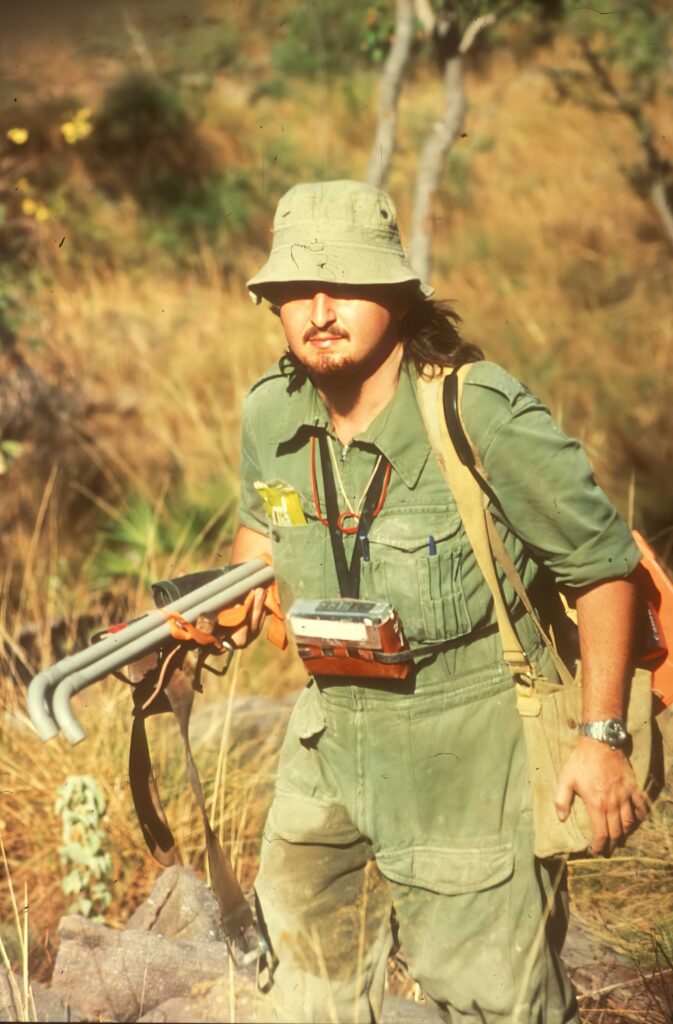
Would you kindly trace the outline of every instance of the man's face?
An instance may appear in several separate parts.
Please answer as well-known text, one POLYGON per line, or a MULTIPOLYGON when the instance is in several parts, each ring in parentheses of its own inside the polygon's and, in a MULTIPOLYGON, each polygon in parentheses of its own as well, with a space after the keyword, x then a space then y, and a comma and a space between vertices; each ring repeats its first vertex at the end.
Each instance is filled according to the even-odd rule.
POLYGON ((301 282, 276 285, 267 296, 277 306, 290 350, 313 376, 324 379, 362 374, 383 362, 399 341, 399 321, 406 310, 400 299, 400 290, 390 286, 329 285, 323 282, 301 282))

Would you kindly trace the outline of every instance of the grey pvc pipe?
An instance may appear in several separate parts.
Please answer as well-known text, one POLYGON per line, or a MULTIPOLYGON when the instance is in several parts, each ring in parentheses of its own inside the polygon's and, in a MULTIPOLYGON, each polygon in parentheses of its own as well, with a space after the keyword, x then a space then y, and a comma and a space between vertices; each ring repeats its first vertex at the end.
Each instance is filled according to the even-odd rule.
MULTIPOLYGON (((124 646, 138 637, 144 635, 151 626, 165 621, 161 612, 152 611, 105 639, 61 660, 52 666, 37 674, 31 682, 28 691, 28 709, 33 724, 42 740, 47 741, 57 735, 58 729, 52 718, 50 707, 50 694, 58 683, 70 673, 97 661, 106 654, 124 646)), ((229 570, 223 570, 222 577, 212 581, 184 596, 170 606, 172 610, 182 614, 200 600, 212 593, 219 593, 223 584, 223 579, 232 584, 265 566, 264 562, 258 559, 229 570)))
POLYGON ((86 735, 70 710, 69 700, 75 693, 156 648, 169 637, 171 628, 164 613, 174 611, 193 624, 200 615, 219 610, 244 596, 251 588, 267 586, 273 579, 273 570, 261 560, 254 560, 229 571, 159 611, 149 613, 120 631, 74 655, 69 656, 37 675, 31 682, 28 692, 28 709, 33 724, 41 739, 46 741, 57 735, 60 728, 71 743, 78 743, 86 735))

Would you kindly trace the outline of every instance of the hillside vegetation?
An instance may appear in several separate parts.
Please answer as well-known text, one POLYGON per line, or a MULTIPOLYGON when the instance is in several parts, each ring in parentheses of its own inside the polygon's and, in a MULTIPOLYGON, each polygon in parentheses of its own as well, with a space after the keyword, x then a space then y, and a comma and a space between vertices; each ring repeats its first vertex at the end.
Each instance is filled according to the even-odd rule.
MULTIPOLYGON (((16 14, 0 41, 0 466, 2 701, 0 769, 4 794, 0 826, 16 891, 30 893, 30 963, 44 977, 53 955, 54 927, 69 902, 61 891, 60 822, 53 809, 56 791, 70 774, 96 776, 107 800, 106 840, 114 865, 107 921, 120 922, 151 886, 156 869, 141 844, 124 775, 131 703, 123 685, 110 680, 79 700, 89 739, 75 750, 59 740, 43 748, 25 724, 23 686, 31 674, 85 641, 86 631, 149 605, 149 580, 226 562, 236 515, 241 401, 249 385, 283 351, 278 321, 248 298, 243 282, 266 258, 273 207, 282 191, 299 180, 364 176, 375 124, 379 62, 389 38, 391 4, 320 4, 147 1, 143 5, 67 4, 59 20, 16 14)), ((585 442, 599 479, 623 513, 651 539, 665 560, 673 553, 672 250, 633 178, 640 154, 630 126, 620 117, 559 101, 547 72, 578 62, 574 42, 559 29, 542 35, 525 19, 503 27, 476 51, 466 80, 470 104, 465 133, 451 154, 435 209, 434 284, 439 296, 454 300, 467 336, 539 393, 568 431, 585 442)), ((197 753, 219 831, 247 884, 254 875, 258 831, 269 798, 277 736, 252 751, 212 728, 200 738, 197 753)), ((638 904, 629 903, 624 874, 606 864, 577 903, 597 932, 608 922, 623 946, 646 961, 652 932, 672 935, 673 903, 663 884, 673 871, 671 838, 654 825, 627 856, 642 857, 638 904)), ((419 44, 411 78, 402 95, 398 148, 389 185, 405 227, 420 143, 441 107, 441 84, 419 44)), ((199 819, 188 795, 173 724, 157 721, 154 739, 161 785, 187 859, 202 864, 199 819)), ((224 681, 209 678, 203 701, 217 703, 235 692, 280 697, 301 685, 302 675, 288 654, 277 663, 259 643, 224 681)), ((660 144, 672 161, 671 100, 664 92, 650 112, 660 144)), ((20 956, 10 916, 3 912, 0 936, 13 956, 20 956)))

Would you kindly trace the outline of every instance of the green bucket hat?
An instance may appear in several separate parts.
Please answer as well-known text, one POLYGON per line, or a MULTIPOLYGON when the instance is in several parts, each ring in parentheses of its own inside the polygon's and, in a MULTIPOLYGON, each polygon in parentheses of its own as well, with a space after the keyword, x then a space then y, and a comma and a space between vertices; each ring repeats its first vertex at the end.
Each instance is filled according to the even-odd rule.
POLYGON ((304 281, 360 285, 386 285, 416 282, 425 296, 433 295, 434 289, 423 283, 408 262, 402 247, 394 203, 387 193, 376 187, 356 181, 340 180, 296 185, 280 198, 274 219, 272 248, 267 263, 246 283, 252 298, 258 304, 265 296, 265 285, 304 281))

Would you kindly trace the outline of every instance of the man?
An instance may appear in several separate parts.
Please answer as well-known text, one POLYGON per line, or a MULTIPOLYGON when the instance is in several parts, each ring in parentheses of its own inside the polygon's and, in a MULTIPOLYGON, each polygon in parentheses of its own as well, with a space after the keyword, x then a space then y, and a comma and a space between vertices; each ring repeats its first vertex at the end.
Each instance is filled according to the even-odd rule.
MULTIPOLYGON (((546 410, 526 388, 459 338, 455 315, 423 285, 404 257, 391 198, 381 191, 352 181, 297 185, 279 201, 270 260, 247 285, 257 300, 266 299, 279 317, 289 350, 247 395, 243 422, 241 515, 232 555, 233 563, 271 552, 284 612, 294 600, 357 597, 394 606, 409 644, 421 650, 405 680, 317 674, 299 698, 282 748, 275 796, 264 832, 257 894, 278 964, 273 992, 278 1021, 378 1021, 388 956, 394 941, 402 942, 412 975, 451 1021, 561 1022, 578 1020, 572 992, 559 958, 566 922, 562 870, 533 858, 530 787, 521 725, 487 589, 428 441, 416 398, 417 377, 437 367, 472 362, 461 410, 495 492, 494 516, 525 582, 532 590, 541 563, 575 596, 583 661, 586 723, 622 717, 631 657, 634 589, 629 577, 640 558, 625 525, 596 485, 582 450, 560 432, 546 410), (270 522, 255 483, 281 480, 297 493, 304 514, 289 526, 270 522)), ((646 810, 623 751, 589 736, 582 737, 565 767, 557 796, 558 816, 566 816, 572 799, 583 798, 591 815, 594 852, 612 848, 646 810)), ((543 673, 555 677, 534 627, 504 584, 521 643, 543 673)), ((258 594, 249 634, 237 637, 242 644, 258 631, 262 613, 258 594)))

